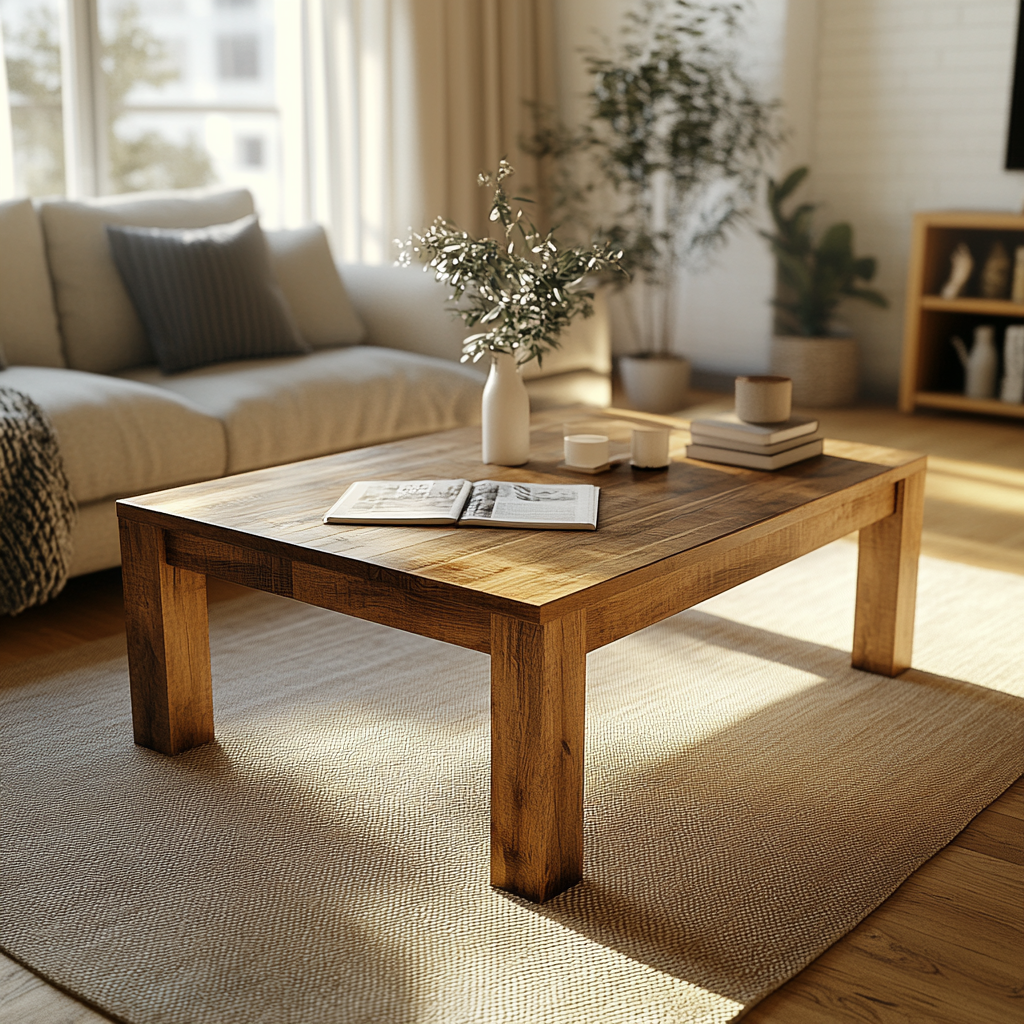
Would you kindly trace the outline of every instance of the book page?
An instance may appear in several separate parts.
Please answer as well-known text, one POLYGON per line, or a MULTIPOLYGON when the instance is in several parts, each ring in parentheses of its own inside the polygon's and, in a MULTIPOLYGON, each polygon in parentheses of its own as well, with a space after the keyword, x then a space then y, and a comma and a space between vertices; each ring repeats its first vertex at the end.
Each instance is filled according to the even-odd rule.
POLYGON ((456 521, 471 485, 465 480, 427 480, 423 481, 359 481, 351 485, 325 517, 325 522, 350 521, 403 521, 416 522, 426 520, 456 521))
POLYGON ((566 485, 480 481, 472 485, 472 491, 461 518, 462 523, 479 525, 520 524, 526 526, 547 524, 552 525, 596 526, 598 488, 592 485, 566 485))

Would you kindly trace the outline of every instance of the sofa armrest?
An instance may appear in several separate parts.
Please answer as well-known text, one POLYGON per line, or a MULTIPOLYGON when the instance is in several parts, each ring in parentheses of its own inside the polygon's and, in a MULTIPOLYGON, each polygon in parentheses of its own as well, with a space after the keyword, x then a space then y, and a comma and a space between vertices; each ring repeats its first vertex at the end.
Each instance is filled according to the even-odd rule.
MULTIPOLYGON (((456 361, 462 356, 462 340, 472 332, 447 310, 447 290, 419 267, 384 265, 345 264, 338 267, 348 294, 368 330, 368 343, 456 361)), ((532 378, 582 370, 605 374, 611 371, 610 333, 604 295, 599 292, 595 299, 595 315, 587 319, 577 319, 563 335, 561 348, 545 358, 541 369, 532 361, 524 369, 524 378, 532 378)))

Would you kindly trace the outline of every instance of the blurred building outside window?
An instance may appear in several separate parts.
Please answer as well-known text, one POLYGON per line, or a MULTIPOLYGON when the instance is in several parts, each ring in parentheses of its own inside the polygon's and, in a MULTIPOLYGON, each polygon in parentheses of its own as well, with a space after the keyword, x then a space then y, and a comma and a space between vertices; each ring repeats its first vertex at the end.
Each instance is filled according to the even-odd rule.
POLYGON ((223 80, 244 79, 259 79, 260 62, 259 57, 259 37, 254 34, 246 34, 222 36, 217 39, 218 63, 218 77, 223 80))
POLYGON ((264 163, 264 139, 259 136, 238 136, 238 161, 241 166, 253 168, 262 167, 264 163))

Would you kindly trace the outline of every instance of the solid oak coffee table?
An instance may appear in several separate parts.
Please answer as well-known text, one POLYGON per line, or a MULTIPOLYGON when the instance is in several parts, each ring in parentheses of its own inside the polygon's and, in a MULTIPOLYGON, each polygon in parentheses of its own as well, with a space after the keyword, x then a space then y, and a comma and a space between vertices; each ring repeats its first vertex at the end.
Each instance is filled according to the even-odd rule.
MULTIPOLYGON (((674 420, 673 463, 663 472, 638 471, 624 465, 594 478, 560 472, 562 421, 576 414, 560 411, 535 418, 530 464, 513 469, 481 465, 479 428, 460 429, 159 492, 119 502, 135 743, 172 755, 214 739, 206 589, 208 575, 491 654, 491 884, 541 902, 579 881, 583 864, 583 757, 586 654, 849 533, 860 530, 852 664, 891 677, 910 665, 926 459, 913 453, 827 440, 824 455, 770 474, 683 459, 686 422, 674 420), (321 516, 355 479, 459 478, 597 483, 601 488, 598 530, 591 532, 322 525, 321 516)), ((609 433, 625 441, 627 429, 609 420, 609 433)))

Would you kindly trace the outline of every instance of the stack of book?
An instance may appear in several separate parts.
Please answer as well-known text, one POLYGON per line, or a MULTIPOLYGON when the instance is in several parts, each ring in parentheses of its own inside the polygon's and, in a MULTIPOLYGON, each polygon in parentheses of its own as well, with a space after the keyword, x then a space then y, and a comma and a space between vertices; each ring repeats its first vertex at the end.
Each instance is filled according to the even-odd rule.
POLYGON ((691 421, 692 442, 687 448, 687 457, 702 460, 761 470, 774 470, 823 453, 823 443, 817 420, 793 417, 783 423, 759 424, 744 422, 733 413, 713 418, 699 419, 691 421))

